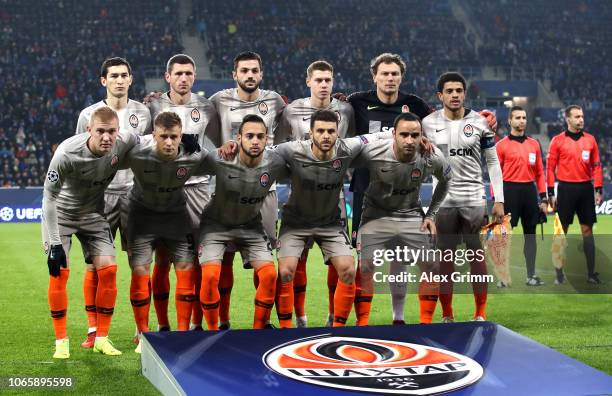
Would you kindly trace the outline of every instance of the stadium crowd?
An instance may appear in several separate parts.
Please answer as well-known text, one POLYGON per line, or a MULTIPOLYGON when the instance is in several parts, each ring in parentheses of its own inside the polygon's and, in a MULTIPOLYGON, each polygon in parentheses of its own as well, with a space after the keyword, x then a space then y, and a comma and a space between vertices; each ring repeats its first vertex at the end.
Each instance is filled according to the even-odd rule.
MULTIPOLYGON (((235 12, 242 7, 238 1, 193 3, 189 27, 206 39, 214 78, 230 78, 231 57, 242 50, 256 50, 264 59, 264 86, 294 99, 308 95, 303 68, 314 59, 325 58, 337 67, 334 91, 351 92, 370 88, 369 61, 383 49, 401 54, 408 64, 402 91, 418 94, 431 104, 437 103, 432 87, 438 75, 447 69, 458 69, 468 77, 482 65, 519 67, 536 70, 537 75, 551 80, 553 88, 564 102, 581 104, 586 112, 586 128, 600 138, 603 163, 612 156, 612 139, 605 136, 612 122, 612 116, 606 105, 611 99, 610 66, 606 60, 612 49, 612 31, 606 27, 612 13, 605 0, 586 2, 563 1, 554 8, 542 0, 526 4, 517 0, 484 3, 473 0, 465 6, 486 40, 479 48, 452 13, 448 2, 411 2, 410 7, 400 0, 387 1, 384 8, 377 2, 354 0, 350 5, 362 15, 357 20, 342 0, 332 0, 323 7, 315 0, 290 3, 274 0, 254 0, 246 12, 235 12), (447 30, 460 39, 448 39, 447 30), (363 33, 377 31, 365 39, 363 33), (431 26, 446 26, 442 30, 431 26)), ((101 60, 114 55, 126 57, 134 67, 134 82, 129 94, 138 101, 144 94, 143 66, 163 65, 170 55, 181 51, 176 1, 121 4, 117 1, 95 0, 86 4, 71 0, 45 2, 2 0, 0 8, 1 30, 0 69, 4 78, 0 82, 0 104, 3 110, 0 120, 0 161, 3 169, 0 186, 27 186, 40 184, 56 144, 72 133, 80 110, 98 100, 103 95, 96 72, 101 60)), ((605 166, 604 177, 608 181, 612 180, 610 166, 605 166)), ((551 127, 551 133, 556 133, 565 127, 562 123, 551 127)))
POLYGON ((139 72, 142 66, 163 63, 173 54, 182 50, 178 38, 178 17, 171 3, 156 0, 144 3, 94 0, 86 3, 74 0, 48 1, 4 1, 0 5, 0 18, 3 26, 0 30, 0 69, 3 77, 0 81, 0 106, 3 110, 0 116, 0 160, 3 171, 0 180, 1 187, 41 185, 54 149, 58 143, 74 133, 79 113, 83 108, 99 100, 104 93, 99 81, 98 70, 101 60, 114 55, 127 57, 134 67, 135 78, 131 91, 135 98, 141 99, 144 93, 144 79, 139 72))

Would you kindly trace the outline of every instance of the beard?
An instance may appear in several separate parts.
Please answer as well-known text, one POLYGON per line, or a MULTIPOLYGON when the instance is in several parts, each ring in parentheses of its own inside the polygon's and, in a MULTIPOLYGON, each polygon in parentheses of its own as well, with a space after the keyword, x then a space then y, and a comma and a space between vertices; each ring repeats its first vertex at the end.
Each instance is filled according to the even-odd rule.
POLYGON ((256 158, 260 157, 263 153, 263 149, 260 150, 258 154, 253 154, 245 148, 243 144, 241 143, 240 145, 241 149, 245 154, 246 155, 251 158, 256 158))
POLYGON ((257 83, 255 86, 251 87, 246 86, 246 84, 242 82, 239 81, 238 84, 241 89, 250 94, 251 93, 255 92, 259 87, 260 83, 257 83))

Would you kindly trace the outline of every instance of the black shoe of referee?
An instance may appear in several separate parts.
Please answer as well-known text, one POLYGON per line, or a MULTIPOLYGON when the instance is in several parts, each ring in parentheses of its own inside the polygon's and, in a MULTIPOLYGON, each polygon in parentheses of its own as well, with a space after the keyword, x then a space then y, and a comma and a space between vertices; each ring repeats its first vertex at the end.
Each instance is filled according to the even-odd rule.
POLYGON ((602 283, 600 279, 599 278, 599 273, 596 272, 588 276, 587 281, 587 283, 593 284, 597 284, 597 285, 602 283))

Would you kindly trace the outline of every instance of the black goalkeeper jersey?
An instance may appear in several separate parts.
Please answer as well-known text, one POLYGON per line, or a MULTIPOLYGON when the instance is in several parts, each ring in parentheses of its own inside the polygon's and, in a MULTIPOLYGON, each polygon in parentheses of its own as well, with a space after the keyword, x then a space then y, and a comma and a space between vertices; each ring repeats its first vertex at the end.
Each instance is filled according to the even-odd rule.
MULTIPOLYGON (((376 94, 375 90, 352 93, 347 99, 352 106, 355 114, 356 132, 358 135, 370 133, 389 131, 393 130, 393 124, 395 119, 400 113, 411 112, 417 115, 422 119, 434 111, 423 99, 415 95, 399 93, 397 101, 392 104, 386 104, 380 101, 376 94)), ((369 174, 367 169, 363 168, 356 169, 351 184, 351 191, 363 192, 367 189, 369 182, 369 174)))

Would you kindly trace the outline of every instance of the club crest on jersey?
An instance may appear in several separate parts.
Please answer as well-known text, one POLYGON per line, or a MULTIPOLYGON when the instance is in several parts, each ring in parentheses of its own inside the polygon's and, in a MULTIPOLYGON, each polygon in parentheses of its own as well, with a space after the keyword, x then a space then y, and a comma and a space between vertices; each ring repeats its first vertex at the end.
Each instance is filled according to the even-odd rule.
POLYGON ((341 170, 342 166, 342 161, 339 159, 337 159, 332 162, 332 168, 337 172, 339 172, 341 170))
POLYGON ((463 132, 466 137, 470 137, 473 135, 474 131, 474 129, 472 125, 470 124, 466 124, 463 129, 463 132))
POLYGON ((267 104, 263 101, 261 101, 258 106, 258 108, 259 112, 263 115, 265 115, 268 113, 269 109, 267 104))
POLYGON ((179 167, 176 172, 176 176, 178 179, 182 179, 186 176, 188 172, 187 168, 183 167, 179 167))
POLYGON ((266 172, 262 174, 260 178, 260 183, 262 187, 267 187, 269 183, 270 179, 270 177, 268 173, 266 172))
POLYGON ((116 155, 115 154, 112 158, 110 163, 111 167, 115 167, 118 164, 119 160, 118 156, 116 155))
POLYGON ((139 119, 138 118, 135 114, 131 114, 129 118, 129 123, 132 128, 137 128, 139 123, 139 119))
POLYGON ((403 105, 401 109, 402 114, 403 113, 407 113, 410 112, 410 109, 408 105, 403 105))
POLYGON ((197 108, 193 108, 190 114, 192 121, 197 123, 200 120, 201 116, 199 111, 197 108))
POLYGON ((414 181, 418 181, 421 177, 422 173, 420 169, 416 168, 411 171, 411 180, 414 181))
POLYGON ((47 173, 47 178, 50 182, 54 183, 58 181, 59 179, 59 175, 57 171, 53 170, 49 170, 48 175, 47 173))
POLYGON ((299 381, 329 388, 376 393, 414 395, 437 394, 444 393, 468 386, 479 380, 485 372, 480 364, 469 357, 440 348, 417 344, 381 339, 334 336, 326 333, 318 336, 299 339, 276 347, 266 352, 263 357, 263 362, 269 369, 282 376, 299 381))

